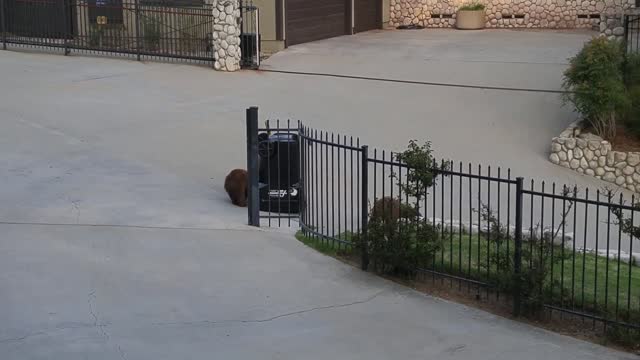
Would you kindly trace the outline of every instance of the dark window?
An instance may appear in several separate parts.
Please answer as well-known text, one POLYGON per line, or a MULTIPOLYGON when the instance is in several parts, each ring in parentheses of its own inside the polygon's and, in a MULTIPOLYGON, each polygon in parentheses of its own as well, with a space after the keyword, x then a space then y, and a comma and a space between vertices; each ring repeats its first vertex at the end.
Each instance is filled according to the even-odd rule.
POLYGON ((99 17, 105 17, 108 24, 123 24, 123 9, 122 0, 88 0, 89 10, 89 16, 91 24, 96 24, 99 17))

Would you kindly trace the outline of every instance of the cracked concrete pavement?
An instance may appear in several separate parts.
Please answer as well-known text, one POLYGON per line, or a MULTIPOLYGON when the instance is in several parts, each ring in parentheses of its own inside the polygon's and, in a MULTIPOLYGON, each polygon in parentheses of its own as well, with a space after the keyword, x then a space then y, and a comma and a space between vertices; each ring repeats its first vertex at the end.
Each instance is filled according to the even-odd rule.
POLYGON ((2 360, 77 359, 169 360, 174 359, 481 359, 632 359, 636 356, 552 333, 460 305, 424 295, 329 258, 278 232, 268 231, 143 229, 103 227, 1 225, 0 250, 0 291, 3 297, 0 312, 0 352, 2 360))
MULTIPOLYGON (((0 51, 0 235, 0 360, 79 359, 368 359, 630 359, 634 356, 555 334, 412 291, 328 258, 297 242, 289 232, 247 229, 245 209, 230 207, 221 183, 228 169, 244 165, 244 108, 258 104, 264 117, 302 119, 310 125, 362 136, 371 144, 395 150, 413 136, 433 139, 437 150, 461 160, 510 165, 521 174, 566 182, 570 178, 589 185, 570 171, 548 164, 545 153, 549 139, 571 120, 556 95, 478 91, 249 72, 222 74, 200 67, 174 64, 140 63, 115 59, 0 51), (507 134, 511 137, 499 144, 494 137, 507 134)), ((266 67, 316 71, 351 70, 357 75, 373 75, 382 68, 389 77, 458 82, 465 80, 497 86, 526 85, 543 88, 557 86, 565 57, 577 49, 589 35, 569 33, 517 33, 498 31, 478 33, 448 32, 372 33, 295 47, 267 61, 266 67), (537 51, 522 51, 525 43, 537 51)))

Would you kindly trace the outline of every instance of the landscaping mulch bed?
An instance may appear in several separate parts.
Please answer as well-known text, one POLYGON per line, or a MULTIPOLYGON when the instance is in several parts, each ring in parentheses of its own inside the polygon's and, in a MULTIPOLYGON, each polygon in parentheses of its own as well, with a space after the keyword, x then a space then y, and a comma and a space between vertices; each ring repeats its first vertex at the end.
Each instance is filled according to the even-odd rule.
POLYGON ((637 135, 632 133, 624 127, 619 126, 616 131, 616 137, 612 143, 613 150, 625 152, 640 152, 640 139, 637 135))

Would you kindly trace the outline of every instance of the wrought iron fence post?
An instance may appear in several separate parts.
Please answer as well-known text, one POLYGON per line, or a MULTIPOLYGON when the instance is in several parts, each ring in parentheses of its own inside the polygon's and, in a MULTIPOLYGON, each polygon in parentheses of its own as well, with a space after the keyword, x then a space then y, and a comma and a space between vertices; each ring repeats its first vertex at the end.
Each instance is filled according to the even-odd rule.
POLYGON ((298 121, 297 126, 297 131, 299 147, 299 153, 298 180, 299 178, 298 187, 298 192, 299 206, 298 217, 299 222, 301 229, 303 224, 306 224, 305 218, 306 212, 306 196, 305 187, 306 181, 304 169, 306 168, 305 155, 306 150, 303 135, 304 136, 302 122, 298 121))
POLYGON ((0 0, 0 22, 1 26, 0 29, 2 32, 3 51, 4 50, 6 50, 6 31, 5 10, 5 0, 0 0))
POLYGON ((72 0, 70 0, 67 4, 67 0, 63 0, 61 1, 62 11, 62 15, 64 26, 63 34, 64 48, 64 54, 65 56, 69 55, 70 52, 68 44, 68 38, 71 34, 71 33, 67 31, 67 25, 69 24, 67 18, 67 10, 71 8, 70 4, 72 0), (69 8, 66 7, 69 3, 69 8))
POLYGON ((256 35, 256 68, 259 68, 261 59, 260 58, 261 37, 260 30, 260 25, 259 20, 260 16, 259 9, 258 7, 255 7, 255 15, 256 23, 255 21, 256 27, 255 31, 256 35))
POLYGON ((247 144, 247 160, 248 182, 248 225, 259 227, 260 225, 259 212, 259 189, 258 178, 259 174, 258 141, 258 107, 251 107, 246 110, 247 144))
POLYGON ((513 300, 513 310, 514 316, 519 316, 521 312, 521 293, 522 279, 521 275, 522 261, 522 241, 523 205, 523 177, 518 177, 516 180, 515 209, 516 210, 515 217, 515 233, 514 239, 515 243, 514 248, 514 272, 515 290, 513 300))
POLYGON ((139 8, 139 0, 135 0, 135 13, 134 11, 135 16, 136 38, 136 43, 137 61, 141 61, 141 46, 140 42, 141 36, 140 29, 139 8))
POLYGON ((627 64, 629 48, 628 49, 629 43, 628 44, 629 28, 629 18, 627 15, 623 15, 624 37, 622 43, 624 51, 623 56, 624 57, 623 62, 623 67, 624 71, 623 74, 623 79, 626 84, 628 79, 627 72, 627 64))
POLYGON ((627 15, 623 15, 624 21, 623 19, 624 27, 624 37, 623 42, 625 57, 628 49, 628 44, 629 24, 629 18, 627 15))
POLYGON ((367 144, 361 147, 362 156, 361 167, 361 242, 361 252, 362 270, 367 270, 369 263, 368 240, 368 155, 369 153, 367 144))

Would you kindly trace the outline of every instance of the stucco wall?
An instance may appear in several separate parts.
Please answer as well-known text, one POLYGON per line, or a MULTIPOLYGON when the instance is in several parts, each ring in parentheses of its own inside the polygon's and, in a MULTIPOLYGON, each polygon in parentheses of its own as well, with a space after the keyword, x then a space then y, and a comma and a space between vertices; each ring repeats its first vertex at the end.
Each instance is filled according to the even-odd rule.
MULTIPOLYGON (((591 28, 598 25, 602 14, 613 13, 620 13, 633 6, 635 0, 485 0, 480 2, 486 6, 487 21, 485 26, 496 28, 526 27, 531 28, 591 28)), ((427 27, 453 27, 455 23, 455 14, 458 8, 470 1, 464 0, 390 0, 390 24, 393 26, 417 24, 427 27)))
POLYGON ((391 0, 382 0, 382 27, 385 28, 392 25, 390 25, 390 20, 391 0))
POLYGON ((279 41, 277 38, 277 30, 276 7, 279 1, 275 0, 253 0, 253 4, 259 8, 260 16, 259 20, 260 24, 261 40, 262 50, 266 52, 274 52, 284 48, 284 41, 279 41))

